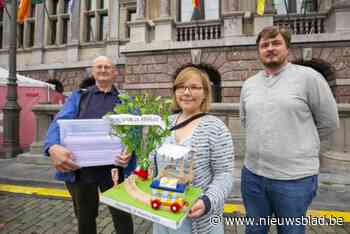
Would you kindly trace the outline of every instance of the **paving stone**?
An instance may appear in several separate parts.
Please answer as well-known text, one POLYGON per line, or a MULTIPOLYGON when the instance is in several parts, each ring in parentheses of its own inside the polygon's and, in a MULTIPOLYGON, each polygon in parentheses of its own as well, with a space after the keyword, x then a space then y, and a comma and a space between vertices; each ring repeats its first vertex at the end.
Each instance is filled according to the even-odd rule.
POLYGON ((236 230, 237 234, 244 234, 245 230, 245 229, 244 225, 236 225, 236 230))
POLYGON ((349 234, 350 232, 350 223, 348 222, 349 223, 344 223, 343 227, 349 234))
MULTIPOLYGON (((48 234, 61 234, 77 233, 77 222, 73 210, 71 201, 59 199, 50 199, 33 196, 9 193, 0 193, 0 208, 3 212, 0 213, 0 221, 5 224, 4 228, 0 230, 1 234, 12 233, 10 234, 20 233, 39 234, 43 233, 48 234)), ((115 232, 111 217, 108 209, 105 205, 101 205, 99 209, 99 215, 97 219, 97 225, 98 233, 103 234, 111 234, 115 232)), ((305 229, 307 234, 324 234, 329 233, 350 234, 350 223, 344 223, 344 225, 338 226, 309 226, 305 229)), ((146 220, 134 216, 134 229, 136 234, 152 234, 152 223, 146 220)), ((225 225, 225 233, 239 234, 243 234, 245 229, 243 225, 232 224, 231 226, 225 225)), ((270 234, 276 233, 276 228, 272 227, 270 234)))

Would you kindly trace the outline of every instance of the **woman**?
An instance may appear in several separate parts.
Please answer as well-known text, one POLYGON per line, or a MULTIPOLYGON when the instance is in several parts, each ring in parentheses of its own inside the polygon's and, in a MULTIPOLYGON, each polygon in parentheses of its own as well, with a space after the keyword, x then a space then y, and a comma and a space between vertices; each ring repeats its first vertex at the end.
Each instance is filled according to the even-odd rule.
MULTIPOLYGON (((232 138, 229 131, 223 122, 218 118, 212 115, 206 114, 190 122, 186 125, 173 131, 171 136, 166 139, 164 143, 172 143, 184 145, 194 149, 193 162, 193 185, 199 187, 203 190, 203 196, 195 202, 191 208, 188 216, 179 230, 173 230, 159 224, 153 224, 153 234, 168 233, 209 233, 214 234, 224 233, 223 224, 212 225, 210 219, 216 215, 222 216, 224 203, 231 190, 233 181, 233 159, 234 155, 232 138)), ((209 79, 207 74, 195 67, 191 66, 186 68, 179 73, 174 83, 173 90, 173 103, 172 110, 177 114, 170 116, 170 127, 177 125, 198 114, 208 112, 210 108, 211 100, 211 88, 209 79)), ((161 165, 165 163, 157 161, 157 165, 161 165)))

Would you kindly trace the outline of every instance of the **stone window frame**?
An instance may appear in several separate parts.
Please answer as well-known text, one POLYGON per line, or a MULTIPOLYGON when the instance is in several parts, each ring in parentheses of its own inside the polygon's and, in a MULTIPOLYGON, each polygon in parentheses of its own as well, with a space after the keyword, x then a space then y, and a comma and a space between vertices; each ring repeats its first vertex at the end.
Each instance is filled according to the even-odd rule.
MULTIPOLYGON (((318 0, 307 0, 310 2, 302 1, 300 0, 300 1, 300 3, 298 3, 299 0, 288 0, 286 1, 289 12, 289 14, 300 14, 313 13, 318 12, 319 8, 319 4, 318 0), (304 11, 301 11, 303 6, 298 4, 301 4, 303 3, 305 4, 304 8, 304 11), (311 10, 306 8, 305 7, 311 7, 311 10)), ((278 5, 282 5, 282 8, 285 8, 284 4, 284 0, 278 0, 281 2, 275 3, 274 1, 273 5, 274 4, 276 14, 280 14, 284 16, 285 12, 279 12, 277 7, 276 9, 277 4, 278 5)), ((283 10, 286 11, 286 9, 283 10)))
POLYGON ((47 17, 47 28, 45 42, 46 46, 53 46, 66 45, 68 42, 68 36, 70 28, 70 14, 68 11, 69 0, 49 0, 46 9, 45 9, 47 17))
POLYGON ((128 17, 130 16, 129 12, 136 12, 137 6, 136 0, 119 0, 120 12, 118 26, 120 30, 119 33, 120 39, 120 43, 123 44, 129 42, 130 38, 130 31, 128 23, 128 17))
POLYGON ((109 6, 109 0, 82 0, 83 18, 83 42, 89 43, 93 43, 102 41, 106 41, 108 39, 110 19, 108 10, 109 6), (94 28, 89 25, 89 18, 94 18, 93 25, 94 23, 94 28), (107 29, 104 31, 104 27, 107 29), (92 3, 96 3, 94 4, 91 6, 92 3), (91 34, 92 31, 92 36, 91 34))
POLYGON ((136 7, 128 7, 127 10, 126 20, 125 24, 126 30, 125 28, 126 32, 125 30, 126 34, 125 32, 126 39, 130 39, 130 27, 127 23, 132 21, 132 15, 134 14, 136 18, 136 7))
POLYGON ((35 30, 36 24, 35 26, 36 18, 36 5, 31 5, 31 8, 29 16, 25 19, 23 23, 17 23, 17 48, 22 49, 33 48, 35 43, 35 30))

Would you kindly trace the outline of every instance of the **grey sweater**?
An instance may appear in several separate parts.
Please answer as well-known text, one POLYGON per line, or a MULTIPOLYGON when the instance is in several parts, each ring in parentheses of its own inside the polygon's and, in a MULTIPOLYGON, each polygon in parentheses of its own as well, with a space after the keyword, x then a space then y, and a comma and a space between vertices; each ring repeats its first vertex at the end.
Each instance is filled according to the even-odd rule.
MULTIPOLYGON (((192 148, 195 150, 194 157, 193 170, 194 176, 193 185, 202 188, 205 195, 207 195, 211 204, 211 208, 207 214, 192 221, 192 233, 204 234, 208 233, 212 230, 212 226, 210 222, 210 217, 214 215, 222 215, 225 201, 231 191, 233 183, 233 168, 234 154, 232 137, 229 131, 223 122, 217 117, 210 115, 206 115, 201 118, 199 123, 193 131, 191 139, 192 148)), ((170 127, 174 126, 177 115, 170 116, 170 127)))
POLYGON ((268 77, 263 70, 249 79, 244 83, 241 94, 240 116, 242 126, 246 128, 246 154, 244 165, 255 174, 274 179, 288 180, 301 178, 317 174, 319 170, 319 161, 320 139, 327 136, 337 128, 339 123, 336 103, 328 85, 322 75, 310 68, 288 63, 278 74, 268 77))

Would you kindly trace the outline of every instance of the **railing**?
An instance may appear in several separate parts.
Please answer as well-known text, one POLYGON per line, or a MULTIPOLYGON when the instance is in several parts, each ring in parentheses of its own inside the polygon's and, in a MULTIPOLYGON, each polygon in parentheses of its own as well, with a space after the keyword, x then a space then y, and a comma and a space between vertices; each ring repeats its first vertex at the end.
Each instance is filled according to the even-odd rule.
POLYGON ((316 34, 325 33, 325 21, 327 17, 327 13, 311 13, 313 14, 303 15, 298 14, 278 15, 274 16, 274 25, 280 27, 288 28, 292 33, 293 34, 316 34))
POLYGON ((205 40, 220 39, 222 36, 222 26, 221 21, 218 20, 214 21, 204 21, 200 20, 202 21, 191 22, 179 23, 176 24, 176 40, 179 41, 190 41, 205 40))

